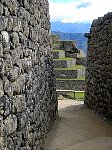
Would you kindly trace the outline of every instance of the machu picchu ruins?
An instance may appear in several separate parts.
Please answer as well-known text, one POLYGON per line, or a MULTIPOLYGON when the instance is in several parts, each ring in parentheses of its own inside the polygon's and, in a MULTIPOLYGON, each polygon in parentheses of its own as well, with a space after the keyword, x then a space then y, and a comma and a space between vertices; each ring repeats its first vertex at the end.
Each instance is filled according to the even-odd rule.
POLYGON ((85 72, 86 58, 86 54, 81 50, 76 47, 76 42, 74 41, 65 41, 60 40, 59 36, 55 35, 52 35, 52 46, 51 53, 53 58, 54 64, 54 72, 56 79, 56 87, 58 92, 56 92, 60 94, 62 93, 66 93, 66 90, 70 90, 84 92, 85 88, 85 72))
POLYGON ((78 48, 75 40, 61 40, 58 35, 51 34, 51 27, 49 9, 49 0, 0 0, 0 150, 112 150, 112 12, 107 13, 103 17, 93 20, 89 33, 84 33, 88 40, 87 47, 87 55, 83 50, 78 48), (58 95, 65 95, 65 97, 61 97, 58 95), (77 94, 80 94, 79 99, 77 94))

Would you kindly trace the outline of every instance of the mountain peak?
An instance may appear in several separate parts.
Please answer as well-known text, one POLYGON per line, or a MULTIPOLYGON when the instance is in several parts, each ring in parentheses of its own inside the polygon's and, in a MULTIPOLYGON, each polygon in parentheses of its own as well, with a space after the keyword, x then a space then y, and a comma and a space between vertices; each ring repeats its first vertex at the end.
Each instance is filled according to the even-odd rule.
POLYGON ((91 24, 89 23, 77 23, 79 22, 71 23, 64 23, 60 21, 56 22, 51 22, 51 31, 56 31, 68 33, 82 33, 89 32, 91 24))

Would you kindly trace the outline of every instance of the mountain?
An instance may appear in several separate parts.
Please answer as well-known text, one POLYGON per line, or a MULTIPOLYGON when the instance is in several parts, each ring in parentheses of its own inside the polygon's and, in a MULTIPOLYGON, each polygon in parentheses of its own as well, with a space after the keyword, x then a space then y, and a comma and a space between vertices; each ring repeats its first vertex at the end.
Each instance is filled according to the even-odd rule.
POLYGON ((84 37, 84 33, 68 33, 60 32, 52 31, 52 34, 59 35, 61 40, 75 40, 76 42, 76 46, 80 49, 84 50, 85 54, 87 51, 87 38, 84 37))
POLYGON ((74 23, 64 23, 57 21, 59 22, 51 22, 51 31, 56 31, 68 33, 84 33, 89 32, 91 24, 89 23, 76 23, 78 22, 74 23))

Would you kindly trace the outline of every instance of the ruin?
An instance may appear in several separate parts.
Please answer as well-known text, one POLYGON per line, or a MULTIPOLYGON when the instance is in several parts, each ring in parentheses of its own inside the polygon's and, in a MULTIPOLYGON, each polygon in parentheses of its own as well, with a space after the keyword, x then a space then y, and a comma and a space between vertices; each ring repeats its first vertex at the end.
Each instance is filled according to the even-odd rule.
MULTIPOLYGON (((54 69, 57 79, 56 81, 53 68, 53 61, 51 53, 55 59, 54 61, 55 68, 59 67, 60 63, 62 68, 69 68, 75 63, 84 65, 85 63, 84 59, 75 60, 78 54, 74 54, 70 59, 65 59, 69 55, 67 47, 67 52, 62 50, 50 50, 51 41, 50 38, 49 5, 47 0, 1 0, 0 3, 0 150, 42 150, 44 145, 45 139, 52 123, 55 119, 58 113, 57 110, 58 105, 56 91, 56 83, 57 81, 57 87, 67 87, 68 83, 70 88, 83 90, 85 87, 85 82, 83 76, 85 69, 83 68, 71 70, 69 75, 64 69, 54 69), (72 77, 72 74, 81 80, 74 79, 69 82, 66 78, 72 77), (57 59, 61 57, 66 57, 61 59, 61 62, 57 59), (63 77, 63 81, 59 79, 63 77)), ((97 20, 94 20, 89 34, 87 34, 88 38, 87 68, 86 71, 86 89, 85 104, 101 115, 109 119, 112 119, 112 48, 112 13, 109 13, 97 20)))
POLYGON ((60 38, 56 35, 52 35, 52 46, 51 53, 53 58, 54 64, 54 71, 56 78, 56 88, 59 90, 69 90, 80 91, 84 91, 85 89, 85 71, 86 61, 86 57, 85 53, 81 50, 77 48, 76 43, 75 41, 69 40, 60 40, 60 38))
POLYGON ((42 150, 47 132, 48 132, 51 124, 56 117, 57 113, 57 101, 56 94, 55 79, 50 51, 50 26, 49 17, 48 0, 27 0, 23 1, 13 0, 1 0, 0 3, 0 149, 3 150, 24 150, 42 150))
POLYGON ((112 13, 107 13, 104 17, 100 17, 97 19, 93 21, 90 31, 90 33, 85 35, 88 37, 88 47, 87 58, 86 85, 85 105, 89 106, 91 108, 98 114, 99 114, 104 117, 110 119, 112 119, 112 13))

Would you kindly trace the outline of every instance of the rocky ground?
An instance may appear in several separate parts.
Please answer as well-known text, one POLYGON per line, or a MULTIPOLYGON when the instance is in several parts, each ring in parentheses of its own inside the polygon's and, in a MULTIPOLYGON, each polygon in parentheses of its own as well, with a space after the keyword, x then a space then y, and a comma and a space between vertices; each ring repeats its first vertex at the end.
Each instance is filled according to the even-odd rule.
POLYGON ((112 150, 112 124, 108 122, 104 121, 90 110, 89 109, 84 107, 83 102, 75 101, 73 100, 60 98, 59 101, 59 117, 55 123, 54 124, 51 132, 49 133, 47 141, 45 145, 45 150, 112 150))

